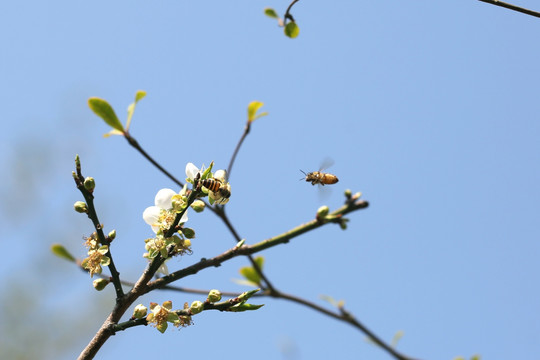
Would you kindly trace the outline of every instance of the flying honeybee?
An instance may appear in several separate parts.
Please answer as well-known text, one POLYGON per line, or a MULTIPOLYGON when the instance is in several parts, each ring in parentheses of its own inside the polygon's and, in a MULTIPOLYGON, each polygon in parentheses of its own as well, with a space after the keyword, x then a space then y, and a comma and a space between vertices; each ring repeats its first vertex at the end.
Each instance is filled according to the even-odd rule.
POLYGON ((230 186, 229 184, 225 184, 220 180, 213 178, 202 180, 201 185, 208 189, 212 193, 213 197, 218 204, 224 204, 228 202, 231 195, 230 186))
POLYGON ((307 182, 311 182, 312 185, 318 184, 322 186, 327 185, 338 183, 339 179, 335 175, 328 173, 322 172, 333 164, 333 162, 331 159, 327 158, 322 163, 318 171, 310 172, 306 174, 304 171, 300 170, 305 176, 305 177, 299 180, 304 180, 307 182))
POLYGON ((332 174, 319 171, 310 172, 306 174, 304 171, 300 170, 305 176, 306 177, 299 180, 304 180, 304 178, 306 182, 310 182, 313 184, 311 185, 319 184, 323 186, 337 183, 339 181, 338 177, 332 174))

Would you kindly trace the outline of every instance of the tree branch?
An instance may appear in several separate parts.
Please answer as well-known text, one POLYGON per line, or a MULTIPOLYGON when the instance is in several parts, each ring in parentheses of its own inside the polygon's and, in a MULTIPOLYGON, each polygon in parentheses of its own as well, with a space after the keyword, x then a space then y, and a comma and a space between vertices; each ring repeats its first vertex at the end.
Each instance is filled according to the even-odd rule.
POLYGON ((401 360, 414 360, 396 351, 394 348, 387 344, 369 329, 357 320, 348 312, 341 307, 339 307, 340 313, 335 313, 304 299, 288 294, 280 292, 269 292, 268 295, 275 298, 278 298, 288 300, 303 305, 328 316, 347 323, 356 328, 366 335, 373 341, 396 359, 401 360))
MULTIPOLYGON (((335 222, 335 220, 315 219, 308 222, 275 237, 267 239, 252 245, 244 245, 240 247, 235 247, 211 259, 203 259, 197 263, 156 280, 149 283, 146 292, 163 287, 182 278, 193 275, 206 268, 219 266, 224 262, 234 257, 241 255, 251 255, 272 247, 282 244, 288 243, 292 239, 302 234, 331 222, 335 222)), ((369 206, 368 202, 363 200, 347 203, 335 211, 328 214, 326 218, 331 219, 339 218, 347 213, 366 208, 369 206)))
POLYGON ((516 6, 511 4, 496 0, 478 0, 489 4, 490 4, 506 8, 514 11, 523 13, 531 16, 538 17, 540 18, 540 13, 535 11, 516 6))
POLYGON ((295 21, 291 13, 290 12, 295 3, 296 3, 300 0, 293 0, 288 7, 284 16, 284 25, 286 25, 288 20, 295 22, 293 21, 295 21))

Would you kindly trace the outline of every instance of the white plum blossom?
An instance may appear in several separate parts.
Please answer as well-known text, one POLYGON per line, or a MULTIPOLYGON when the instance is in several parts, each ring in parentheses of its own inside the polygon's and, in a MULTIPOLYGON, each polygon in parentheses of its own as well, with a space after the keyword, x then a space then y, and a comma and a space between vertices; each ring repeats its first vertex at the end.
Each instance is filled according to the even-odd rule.
POLYGON ((214 174, 214 176, 213 177, 223 183, 223 184, 227 183, 227 172, 224 170, 217 170, 214 174))
POLYGON ((194 180, 198 174, 201 175, 201 179, 203 182, 203 186, 211 184, 215 184, 216 180, 220 188, 210 185, 213 189, 203 188, 204 193, 208 195, 211 204, 217 203, 223 205, 229 201, 231 187, 227 180, 227 174, 226 170, 217 170, 213 175, 210 171, 213 167, 213 160, 205 173, 205 168, 204 163, 200 170, 192 163, 188 163, 186 166, 186 171, 187 181, 194 184, 194 180))
POLYGON ((204 173, 205 168, 204 163, 201 168, 201 169, 198 168, 191 162, 186 165, 186 170, 185 168, 187 178, 193 181, 199 172, 202 176, 203 171, 204 173))
MULTIPOLYGON (((174 196, 179 195, 171 189, 160 189, 155 197, 155 205, 145 209, 143 213, 143 218, 146 223, 150 225, 155 233, 165 230, 171 225, 177 213, 173 209, 172 201, 174 196)), ((187 209, 180 220, 180 223, 184 223, 188 221, 187 209)))

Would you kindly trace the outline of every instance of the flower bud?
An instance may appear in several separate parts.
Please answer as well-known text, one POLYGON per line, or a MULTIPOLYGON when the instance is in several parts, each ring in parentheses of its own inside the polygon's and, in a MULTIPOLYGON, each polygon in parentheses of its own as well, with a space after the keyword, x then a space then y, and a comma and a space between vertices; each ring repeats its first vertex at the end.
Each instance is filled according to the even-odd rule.
POLYGON ((191 208, 198 213, 202 212, 203 211, 205 207, 205 203, 201 200, 196 200, 191 204, 191 208))
POLYGON ((327 206, 321 206, 317 211, 317 217, 319 218, 323 218, 327 216, 329 212, 329 207, 327 206))
POLYGON ((210 291, 208 295, 208 301, 211 303, 217 302, 221 300, 222 296, 221 292, 218 290, 214 289, 210 291))
POLYGON ((100 278, 93 281, 93 287, 98 291, 100 291, 104 289, 110 282, 111 281, 101 278, 100 278))
POLYGON ((170 311, 172 308, 172 301, 170 300, 163 302, 162 307, 170 311))
POLYGON ((190 309, 192 314, 197 314, 203 311, 204 307, 204 304, 200 301, 195 301, 191 303, 190 309))
POLYGON ((350 189, 346 189, 344 193, 345 197, 348 199, 350 199, 352 195, 352 191, 350 189))
POLYGON ((89 192, 93 192, 93 191, 95 188, 95 182, 94 178, 90 177, 86 177, 84 181, 84 185, 85 189, 89 191, 89 192))
POLYGON ((76 211, 80 213, 87 213, 88 211, 88 209, 86 203, 82 201, 77 201, 74 205, 75 212, 76 211))
POLYGON ((109 240, 110 241, 114 240, 116 236, 116 230, 111 230, 113 231, 109 232, 108 236, 109 240))
POLYGON ((189 228, 182 228, 182 233, 187 239, 191 239, 195 238, 195 231, 193 229, 189 228))
POLYGON ((172 197, 172 209, 177 213, 182 211, 185 203, 181 197, 182 196, 176 195, 172 197))
POLYGON ((140 319, 146 316, 147 314, 147 307, 142 304, 138 304, 134 309, 133 314, 133 318, 140 319))

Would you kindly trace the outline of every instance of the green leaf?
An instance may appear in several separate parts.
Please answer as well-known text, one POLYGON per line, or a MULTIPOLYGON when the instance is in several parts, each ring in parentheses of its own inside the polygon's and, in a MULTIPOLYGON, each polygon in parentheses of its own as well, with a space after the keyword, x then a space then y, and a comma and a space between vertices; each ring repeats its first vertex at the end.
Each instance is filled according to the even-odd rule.
POLYGON ((291 38, 296 38, 299 34, 299 28, 296 24, 295 22, 291 21, 285 26, 284 31, 285 35, 291 38))
POLYGON ((57 256, 66 260, 74 262, 76 261, 75 257, 72 256, 63 245, 59 244, 53 244, 51 247, 51 251, 57 256))
POLYGON ((233 312, 239 312, 256 310, 264 306, 264 304, 258 305, 244 303, 233 306, 227 310, 233 312))
POLYGON ((135 103, 136 103, 146 96, 146 91, 140 90, 139 89, 136 93, 135 99, 135 103))
POLYGON ((212 160, 208 168, 204 170, 204 171, 201 175, 201 180, 208 179, 206 178, 212 177, 212 170, 214 165, 214 161, 212 160))
POLYGON ((257 284, 256 284, 252 282, 247 280, 237 279, 232 279, 233 282, 239 285, 244 286, 248 286, 257 287, 261 285, 257 284))
POLYGON ((245 242, 246 239, 243 239, 239 241, 236 245, 237 248, 239 248, 243 246, 245 242))
POLYGON ((391 343, 391 347, 396 348, 399 341, 402 337, 403 337, 404 333, 402 330, 398 330, 392 339, 391 343))
POLYGON ((264 14, 269 17, 272 18, 278 19, 279 17, 276 11, 272 8, 265 8, 264 10, 264 14))
POLYGON ((255 284, 260 284, 261 279, 259 275, 255 270, 253 267, 247 266, 248 267, 243 267, 239 270, 240 274, 246 278, 246 279, 255 284))
POLYGON ((252 290, 244 292, 237 297, 243 302, 247 301, 249 298, 261 290, 259 289, 256 289, 252 290))
POLYGON ((328 295, 319 295, 319 297, 320 299, 329 303, 332 305, 337 307, 337 301, 332 297, 328 295))
POLYGON ((100 117, 110 126, 117 131, 124 132, 123 126, 119 120, 110 104, 105 100, 97 97, 93 97, 88 100, 88 104, 94 113, 100 117))
POLYGON ((128 113, 126 125, 126 131, 128 131, 130 126, 131 121, 134 111, 136 104, 142 99, 146 96, 146 92, 142 90, 138 90, 136 93, 134 102, 129 105, 128 108, 128 113))
POLYGON ((248 111, 248 121, 251 122, 261 117, 269 114, 266 112, 262 112, 264 113, 257 114, 257 112, 264 104, 263 102, 257 101, 253 101, 249 103, 247 111, 248 111))
POLYGON ((258 265, 261 270, 262 270, 264 263, 264 258, 263 256, 259 256, 254 259, 254 260, 257 265, 258 265))

